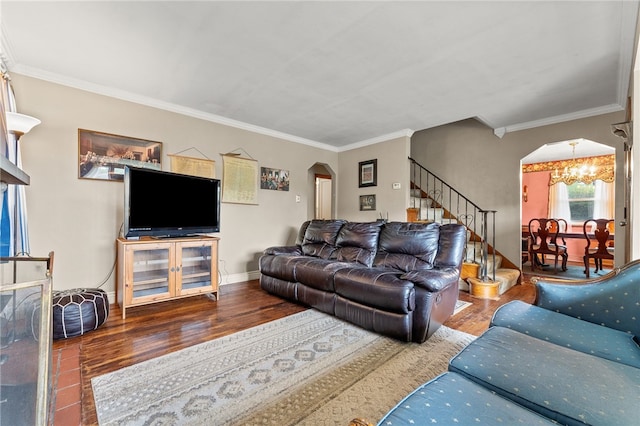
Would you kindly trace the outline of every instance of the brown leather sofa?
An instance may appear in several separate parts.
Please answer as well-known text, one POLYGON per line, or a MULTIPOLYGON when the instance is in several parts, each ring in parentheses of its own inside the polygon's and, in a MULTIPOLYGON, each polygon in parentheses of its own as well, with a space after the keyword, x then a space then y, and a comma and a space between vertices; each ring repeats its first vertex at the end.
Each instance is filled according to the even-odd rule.
POLYGON ((268 292, 322 311, 375 332, 405 341, 424 342, 452 315, 458 295, 458 284, 466 237, 465 226, 454 224, 389 222, 349 222, 342 220, 314 220, 306 222, 301 226, 295 246, 273 247, 266 249, 260 259, 261 287, 268 292))

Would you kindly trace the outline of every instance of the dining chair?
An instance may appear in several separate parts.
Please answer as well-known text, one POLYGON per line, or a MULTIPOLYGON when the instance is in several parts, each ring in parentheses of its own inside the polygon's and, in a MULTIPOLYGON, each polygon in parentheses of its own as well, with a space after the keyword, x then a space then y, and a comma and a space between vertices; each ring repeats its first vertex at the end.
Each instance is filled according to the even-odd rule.
POLYGON ((583 233, 586 240, 585 253, 583 257, 586 277, 590 277, 589 265, 591 257, 594 259, 595 267, 594 274, 603 269, 603 259, 614 259, 614 247, 608 245, 608 241, 611 234, 610 229, 614 224, 614 219, 589 219, 584 222, 583 227, 583 233), (592 247, 592 241, 597 243, 595 247, 592 247))
POLYGON ((561 240, 564 246, 565 244, 566 247, 566 242, 564 237, 560 234, 568 232, 568 223, 565 219, 559 218, 554 218, 554 220, 550 222, 550 228, 551 232, 555 232, 557 231, 561 240))
POLYGON ((560 224, 558 219, 540 218, 534 218, 529 221, 528 227, 530 236, 529 253, 529 257, 531 260, 531 268, 534 272, 537 265, 535 260, 539 254, 543 264, 544 262, 544 256, 548 254, 554 256, 554 272, 557 272, 558 258, 562 259, 561 267, 562 271, 567 271, 567 265, 568 255, 566 245, 560 244, 557 241, 560 230, 560 224))

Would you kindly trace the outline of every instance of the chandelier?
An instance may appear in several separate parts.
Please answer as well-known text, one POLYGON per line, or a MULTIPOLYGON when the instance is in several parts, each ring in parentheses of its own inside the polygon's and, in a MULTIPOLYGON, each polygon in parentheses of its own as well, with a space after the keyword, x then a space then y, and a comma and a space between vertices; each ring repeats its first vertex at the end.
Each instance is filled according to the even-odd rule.
POLYGON ((568 185, 578 182, 591 183, 597 178, 597 167, 593 164, 588 164, 584 162, 581 163, 576 161, 575 154, 576 145, 580 142, 574 141, 568 143, 572 146, 572 159, 570 164, 564 167, 564 171, 560 174, 557 167, 551 177, 552 183, 563 182, 568 185))

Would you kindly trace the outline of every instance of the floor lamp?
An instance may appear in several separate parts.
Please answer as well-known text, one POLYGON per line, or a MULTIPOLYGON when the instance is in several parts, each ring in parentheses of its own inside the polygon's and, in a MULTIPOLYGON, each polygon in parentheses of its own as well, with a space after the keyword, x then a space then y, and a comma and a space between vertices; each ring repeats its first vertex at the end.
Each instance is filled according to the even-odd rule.
MULTIPOLYGON (((40 120, 30 116, 14 112, 6 112, 6 122, 8 132, 13 134, 15 139, 13 158, 9 159, 18 167, 18 144, 21 137, 42 122, 40 120)), ((13 226, 13 231, 12 235, 13 239, 13 255, 17 257, 17 238, 18 234, 17 230, 18 220, 18 185, 14 185, 13 226)), ((13 273, 13 282, 16 283, 17 266, 16 262, 14 262, 13 273)))

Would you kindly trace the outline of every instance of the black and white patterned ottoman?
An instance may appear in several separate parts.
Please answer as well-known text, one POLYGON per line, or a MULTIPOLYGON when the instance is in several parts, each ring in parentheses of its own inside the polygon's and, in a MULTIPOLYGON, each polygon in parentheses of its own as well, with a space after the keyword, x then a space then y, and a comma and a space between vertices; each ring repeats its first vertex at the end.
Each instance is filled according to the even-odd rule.
POLYGON ((61 291, 55 291, 53 295, 53 339, 67 338, 82 335, 88 331, 96 329, 107 320, 109 313, 109 304, 107 295, 105 291, 97 288, 91 289, 81 288, 61 291))

